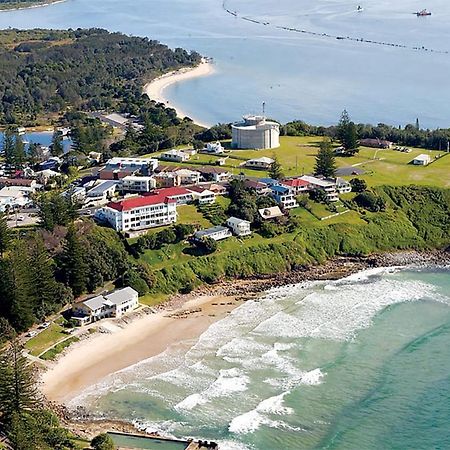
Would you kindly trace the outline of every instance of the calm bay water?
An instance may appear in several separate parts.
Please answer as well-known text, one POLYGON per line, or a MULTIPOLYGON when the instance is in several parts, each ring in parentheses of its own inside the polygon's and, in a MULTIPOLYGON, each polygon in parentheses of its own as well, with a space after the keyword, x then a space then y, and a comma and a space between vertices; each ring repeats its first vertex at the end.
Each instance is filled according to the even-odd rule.
POLYGON ((39 27, 52 28, 103 27, 111 30, 156 38, 172 47, 181 46, 214 58, 217 68, 216 75, 186 82, 169 89, 167 97, 190 115, 206 123, 229 122, 248 112, 260 112, 262 101, 266 102, 268 114, 282 121, 300 119, 319 124, 335 123, 343 109, 347 107, 355 121, 397 124, 413 123, 418 116, 423 127, 449 127, 450 93, 448 78, 450 67, 450 55, 367 44, 295 33, 277 28, 281 26, 340 36, 346 36, 446 51, 450 51, 450 3, 445 0, 429 0, 425 3, 414 0, 359 0, 355 3, 344 0, 225 0, 225 8, 238 13, 238 18, 225 12, 222 0, 69 0, 64 3, 34 10, 0 13, 0 27, 39 27), (431 17, 418 18, 412 13, 426 6, 433 13, 431 17), (244 17, 269 24, 262 25, 241 19, 244 17), (362 13, 355 12, 359 3, 365 9, 362 13))
MULTIPOLYGON (((43 131, 37 132, 28 132, 20 136, 26 146, 33 143, 35 144, 39 144, 46 147, 50 146, 52 142, 53 132, 43 131)), ((70 149, 72 142, 69 138, 63 138, 63 146, 66 152, 70 149)), ((3 149, 3 140, 4 142, 3 132, 0 131, 0 151, 4 150, 3 149)))
POLYGON ((285 449, 425 449, 450 448, 450 269, 364 272, 338 282, 290 286, 272 290, 259 302, 247 302, 225 319, 214 324, 196 341, 182 343, 155 357, 115 374, 74 400, 73 405, 84 404, 97 413, 139 422, 151 429, 178 436, 191 436, 219 440, 222 449, 249 449, 262 450, 285 449))

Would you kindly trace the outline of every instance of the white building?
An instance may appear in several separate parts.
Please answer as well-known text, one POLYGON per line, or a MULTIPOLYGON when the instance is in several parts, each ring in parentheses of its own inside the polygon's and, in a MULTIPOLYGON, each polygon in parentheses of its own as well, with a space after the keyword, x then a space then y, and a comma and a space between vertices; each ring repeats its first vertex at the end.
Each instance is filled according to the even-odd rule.
POLYGON ((61 177, 62 175, 61 173, 54 171, 50 169, 46 169, 44 170, 35 172, 34 175, 35 175, 38 182, 44 185, 46 185, 53 179, 61 177))
POLYGON ((216 143, 207 143, 206 146, 203 150, 205 152, 210 154, 219 155, 224 154, 225 150, 221 143, 218 141, 214 142, 216 143))
POLYGON ((5 187, 0 190, 0 211, 2 212, 16 208, 22 208, 32 203, 29 197, 30 194, 34 192, 34 188, 24 187, 15 186, 13 187, 5 187))
POLYGON ((143 176, 142 177, 138 176, 126 176, 121 181, 120 188, 122 191, 133 192, 149 192, 156 187, 156 181, 153 177, 143 176))
POLYGON ((117 290, 105 296, 101 295, 94 297, 79 303, 74 304, 72 308, 73 318, 77 320, 82 325, 90 323, 109 317, 121 318, 126 312, 131 311, 137 308, 139 304, 138 299, 138 292, 130 287, 125 287, 125 288, 117 290))
POLYGON ((337 177, 335 181, 336 187, 337 192, 340 194, 349 193, 352 191, 352 187, 351 184, 344 179, 340 177, 337 177))
POLYGON ((257 210, 260 215, 264 220, 268 220, 283 216, 284 215, 279 206, 273 206, 275 207, 264 208, 257 210))
POLYGON ((339 200, 338 193, 336 189, 336 183, 331 181, 326 180, 312 176, 302 176, 301 179, 309 183, 311 189, 320 189, 326 192, 328 200, 333 202, 339 200))
POLYGON ((146 175, 155 171, 159 163, 157 159, 149 158, 142 158, 120 157, 114 157, 107 161, 105 168, 108 170, 120 169, 124 169, 130 171, 139 171, 143 174, 146 175))
POLYGON ((161 153, 160 158, 162 160, 176 162, 184 162, 189 160, 191 156, 187 153, 180 150, 168 150, 168 151, 161 153))
POLYGON ((295 196, 295 191, 287 186, 275 185, 270 187, 272 195, 275 200, 280 206, 283 209, 290 209, 294 208, 298 206, 295 196))
POLYGON ((245 165, 247 168, 251 168, 261 170, 269 170, 274 162, 274 160, 270 158, 266 157, 260 157, 262 158, 252 159, 246 161, 245 165))
POLYGON ((81 186, 77 186, 69 189, 63 193, 64 196, 74 202, 77 202, 84 203, 84 202, 86 198, 86 188, 81 186))
POLYGON ((284 186, 286 186, 293 190, 296 196, 297 195, 302 194, 309 190, 309 186, 310 186, 309 182, 306 181, 299 178, 294 179, 284 180, 280 183, 284 186))
POLYGON ((232 125, 232 147, 239 149, 269 149, 279 147, 279 134, 280 132, 278 123, 266 120, 266 117, 262 116, 247 115, 243 117, 243 121, 232 125))
POLYGON ((250 222, 245 220, 234 217, 230 217, 227 221, 227 225, 236 236, 246 236, 251 234, 250 222))
POLYGON ((98 220, 107 222, 117 231, 136 231, 175 223, 177 219, 177 200, 169 197, 163 194, 156 194, 154 195, 142 196, 128 199, 117 202, 111 202, 105 207, 98 210, 95 215, 98 220))
POLYGON ((174 172, 179 179, 179 184, 198 184, 200 180, 201 175, 198 171, 194 171, 189 169, 178 169, 180 170, 175 170, 174 172))
POLYGON ((113 197, 118 187, 119 182, 114 180, 106 180, 102 181, 93 188, 87 192, 86 197, 86 202, 93 205, 98 206, 103 205, 109 202, 113 197))
POLYGON ((421 165, 425 166, 431 163, 431 158, 429 155, 425 154, 420 154, 412 160, 412 163, 415 165, 421 165))
POLYGON ((194 239, 198 241, 202 241, 204 239, 208 237, 216 241, 222 240, 231 237, 232 235, 229 228, 221 226, 216 226, 211 228, 203 230, 197 231, 194 235, 194 239))
POLYGON ((204 187, 200 186, 193 186, 187 189, 192 193, 194 201, 198 201, 199 205, 211 204, 215 203, 216 197, 215 193, 204 187))

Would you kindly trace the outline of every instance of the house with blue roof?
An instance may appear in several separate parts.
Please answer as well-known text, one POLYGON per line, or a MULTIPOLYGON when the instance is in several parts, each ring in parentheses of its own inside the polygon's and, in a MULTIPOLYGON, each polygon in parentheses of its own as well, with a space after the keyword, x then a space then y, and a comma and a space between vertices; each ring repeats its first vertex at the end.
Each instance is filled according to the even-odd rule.
POLYGON ((294 208, 298 206, 298 204, 295 198, 295 191, 291 188, 287 186, 279 185, 272 185, 271 190, 272 196, 282 209, 290 209, 294 208))

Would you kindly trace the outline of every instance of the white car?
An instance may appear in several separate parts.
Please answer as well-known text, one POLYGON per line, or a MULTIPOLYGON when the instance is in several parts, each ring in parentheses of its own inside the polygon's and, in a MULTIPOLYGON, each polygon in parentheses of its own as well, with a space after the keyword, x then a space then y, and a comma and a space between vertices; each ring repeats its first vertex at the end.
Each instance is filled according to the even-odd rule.
POLYGON ((46 322, 42 323, 39 327, 39 328, 44 329, 48 328, 49 327, 51 323, 49 322, 46 322))
POLYGON ((24 221, 25 220, 25 216, 23 215, 19 215, 21 216, 18 216, 17 220, 20 221, 24 221))
POLYGON ((36 331, 31 331, 27 333, 26 336, 27 337, 31 338, 37 335, 39 333, 36 331))

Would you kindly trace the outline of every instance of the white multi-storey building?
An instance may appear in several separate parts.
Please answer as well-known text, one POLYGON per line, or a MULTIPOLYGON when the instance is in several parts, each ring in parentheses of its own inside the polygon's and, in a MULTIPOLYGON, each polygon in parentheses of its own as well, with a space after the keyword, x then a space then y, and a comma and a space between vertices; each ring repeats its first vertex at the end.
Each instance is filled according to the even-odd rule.
POLYGON ((156 187, 156 181, 153 177, 127 176, 122 179, 121 182, 120 188, 122 191, 133 192, 149 192, 156 187))
POLYGON ((177 200, 169 197, 163 194, 158 194, 154 195, 144 196, 124 200, 119 202, 112 202, 107 205, 96 212, 96 218, 100 220, 108 223, 117 231, 136 231, 159 226, 175 223, 177 219, 177 209, 176 211, 177 200))
POLYGON ((336 188, 336 184, 334 181, 330 181, 312 176, 303 176, 299 178, 309 183, 309 189, 320 189, 324 191, 327 195, 328 200, 333 202, 339 200, 339 196, 336 188))
POLYGON ((260 116, 248 115, 243 117, 243 121, 232 125, 232 147, 239 149, 269 149, 279 147, 279 135, 280 131, 278 122, 267 121, 265 116, 260 116))
POLYGON ((227 226, 232 230, 233 234, 240 237, 242 236, 246 236, 251 234, 251 226, 250 222, 245 220, 234 217, 230 217, 227 221, 227 226))

